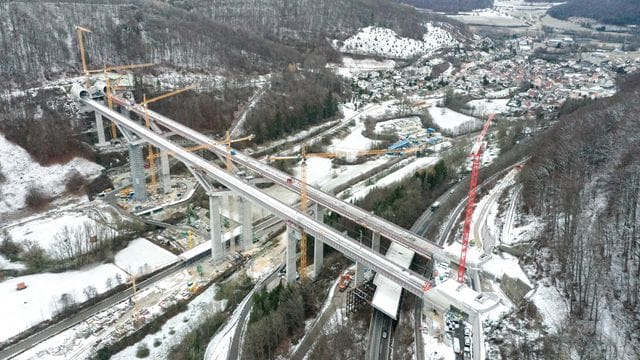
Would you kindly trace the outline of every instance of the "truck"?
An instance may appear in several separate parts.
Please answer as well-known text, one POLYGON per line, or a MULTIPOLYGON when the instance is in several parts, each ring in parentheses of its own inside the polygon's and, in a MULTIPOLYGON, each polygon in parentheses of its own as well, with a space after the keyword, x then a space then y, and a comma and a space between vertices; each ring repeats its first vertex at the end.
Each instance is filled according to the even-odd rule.
POLYGON ((440 202, 438 201, 434 202, 431 206, 431 210, 433 211, 437 210, 440 206, 440 202))
POLYGON ((347 274, 343 275, 341 275, 338 285, 341 292, 344 292, 348 287, 351 281, 351 276, 347 274))

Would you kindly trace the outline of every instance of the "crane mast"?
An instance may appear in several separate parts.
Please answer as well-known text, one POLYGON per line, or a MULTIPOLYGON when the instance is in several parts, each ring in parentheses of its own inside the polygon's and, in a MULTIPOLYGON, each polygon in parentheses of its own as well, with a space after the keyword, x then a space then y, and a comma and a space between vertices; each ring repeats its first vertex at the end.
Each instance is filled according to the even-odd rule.
POLYGON ((463 228, 463 233, 461 253, 459 260, 459 265, 457 279, 458 283, 463 283, 466 269, 466 259, 471 225, 472 217, 474 210, 477 191, 477 185, 481 160, 482 148, 482 143, 483 139, 486 134, 493 119, 495 113, 491 113, 488 118, 482 130, 477 139, 471 154, 472 158, 472 166, 469 190, 465 212, 465 218, 463 228))

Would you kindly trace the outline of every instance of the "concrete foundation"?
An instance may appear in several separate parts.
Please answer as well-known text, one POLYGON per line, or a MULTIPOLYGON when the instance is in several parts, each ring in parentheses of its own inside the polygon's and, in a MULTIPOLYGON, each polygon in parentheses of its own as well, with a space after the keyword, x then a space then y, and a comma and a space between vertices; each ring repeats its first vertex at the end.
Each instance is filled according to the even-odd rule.
POLYGON ((222 231, 220 217, 220 200, 219 196, 209 194, 209 202, 210 224, 211 253, 213 262, 218 263, 222 260, 224 254, 222 244, 222 231))
POLYGON ((144 164, 142 146, 141 144, 132 144, 130 142, 128 146, 130 163, 131 175, 131 182, 133 186, 135 193, 135 198, 139 200, 144 200, 147 198, 146 189, 146 178, 144 170, 144 164))

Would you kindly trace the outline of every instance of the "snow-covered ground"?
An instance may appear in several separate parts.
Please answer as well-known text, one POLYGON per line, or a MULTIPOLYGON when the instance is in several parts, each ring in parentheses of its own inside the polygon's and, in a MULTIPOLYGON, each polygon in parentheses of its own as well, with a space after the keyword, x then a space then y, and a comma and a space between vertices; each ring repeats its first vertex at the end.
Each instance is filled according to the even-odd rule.
POLYGON ((2 299, 2 306, 0 306, 0 318, 3 324, 0 328, 0 342, 25 330, 34 325, 50 318, 61 310, 60 298, 62 294, 68 293, 78 303, 88 299, 83 290, 89 286, 93 286, 97 293, 102 293, 114 286, 117 285, 116 276, 125 282, 128 275, 113 264, 104 264, 90 268, 74 271, 69 271, 61 273, 47 273, 23 276, 8 280, 0 283, 0 299, 2 299), (26 282, 27 289, 16 291, 16 284, 20 282, 26 282))
POLYGON ((422 55, 441 48, 455 46, 458 42, 451 33, 437 26, 427 23, 427 31, 423 36, 423 40, 417 40, 399 36, 396 32, 390 29, 386 28, 371 26, 361 29, 360 32, 345 40, 339 51, 349 53, 384 56, 387 57, 405 59, 422 55))
POLYGON ((132 345, 113 355, 111 359, 119 360, 135 359, 138 344, 142 343, 146 344, 150 351, 149 359, 166 359, 167 355, 171 348, 179 343, 187 333, 200 324, 205 318, 205 314, 217 312, 224 308, 224 304, 227 300, 219 301, 214 300, 216 286, 211 286, 189 303, 187 311, 181 313, 169 319, 161 328, 158 332, 146 336, 136 344, 132 345), (160 340, 161 343, 157 346, 153 345, 156 340, 160 340))
POLYGON ((22 224, 8 229, 8 233, 14 242, 21 244, 29 242, 36 243, 46 250, 50 250, 52 246, 56 244, 56 238, 60 236, 64 229, 68 229, 71 233, 77 230, 84 230, 85 223, 92 228, 96 223, 88 214, 75 212, 66 212, 51 215, 34 221, 28 222, 22 224))
POLYGON ((476 116, 486 115, 492 112, 499 114, 508 112, 507 104, 511 99, 478 99, 476 100, 472 100, 467 103, 473 110, 473 115, 476 116))
POLYGON ((33 186, 54 197, 64 192, 66 182, 70 175, 76 171, 88 179, 92 179, 100 175, 102 167, 85 159, 76 158, 63 165, 55 165, 44 167, 33 161, 29 154, 21 147, 8 141, 4 136, 0 134, 0 169, 6 180, 0 183, 0 214, 14 211, 25 207, 25 199, 31 186, 33 186))
POLYGON ((355 59, 351 57, 344 56, 342 60, 342 64, 337 65, 335 64, 328 64, 327 67, 335 69, 337 74, 350 78, 360 73, 364 72, 380 70, 390 70, 394 68, 397 62, 388 59, 379 61, 372 59, 355 59))
POLYGON ((13 262, 6 258, 2 255, 0 253, 0 270, 4 269, 9 270, 21 270, 25 268, 25 265, 21 263, 17 262, 13 262))
POLYGON ((129 243, 127 247, 119 252, 115 255, 114 262, 117 266, 131 274, 140 275, 153 271, 178 260, 177 256, 144 238, 138 238, 129 243))
POLYGON ((553 332, 557 331, 558 329, 566 319, 568 312, 568 306, 565 299, 554 286, 549 286, 541 285, 540 284, 531 298, 538 309, 539 312, 543 318, 543 323, 553 332))
POLYGON ((438 127, 444 131, 454 134, 457 134, 468 131, 470 129, 478 128, 481 126, 481 122, 476 118, 459 113, 445 107, 430 107, 428 109, 429 113, 438 127))
POLYGON ((400 181, 412 175, 419 170, 434 164, 439 159, 435 157, 425 157, 423 158, 411 158, 403 161, 400 165, 399 169, 387 175, 370 185, 366 185, 366 181, 353 186, 350 191, 352 195, 346 201, 358 200, 363 198, 372 191, 378 188, 383 188, 400 181))

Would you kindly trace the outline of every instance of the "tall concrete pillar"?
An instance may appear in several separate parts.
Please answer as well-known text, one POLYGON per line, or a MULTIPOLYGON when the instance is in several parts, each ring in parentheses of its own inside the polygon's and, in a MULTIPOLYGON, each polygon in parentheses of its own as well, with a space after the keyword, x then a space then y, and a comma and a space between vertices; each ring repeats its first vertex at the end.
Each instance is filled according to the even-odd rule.
MULTIPOLYGON (((323 264, 323 253, 324 243, 319 239, 315 237, 314 246, 314 276, 317 278, 322 268, 323 264)), ((316 204, 315 209, 316 220, 323 223, 324 215, 326 209, 321 206, 316 204)))
POLYGON ((220 217, 220 197, 209 193, 210 230, 211 250, 212 259, 215 264, 221 261, 223 257, 222 237, 222 233, 220 217))
POLYGON ((293 283, 296 279, 297 275, 296 269, 297 251, 296 247, 297 243, 298 235, 297 231, 290 226, 287 226, 287 231, 286 236, 287 240, 286 255, 286 277, 288 283, 293 283))
POLYGON ((241 248, 243 251, 248 249, 252 246, 253 240, 252 214, 251 208, 251 204, 248 200, 240 197, 241 215, 242 232, 241 239, 241 248))
POLYGON ((380 233, 374 232, 372 234, 372 249, 377 253, 381 252, 380 251, 380 233))
POLYGON ((130 142, 128 146, 130 163, 131 175, 131 182, 133 186, 135 193, 135 198, 139 200, 144 200, 147 198, 145 182, 146 182, 146 178, 145 174, 144 167, 143 153, 141 144, 132 144, 130 142))
POLYGON ((163 187, 163 193, 167 194, 167 193, 171 192, 170 168, 169 158, 167 152, 162 151, 160 156, 161 170, 161 180, 163 187))
POLYGON ((357 287, 363 284, 364 280, 364 269, 365 269, 362 263, 358 262, 356 262, 356 267, 355 286, 357 287))
POLYGON ((102 114, 96 111, 95 114, 97 133, 98 137, 98 141, 97 146, 104 146, 108 145, 105 138, 104 123, 103 124, 102 114))

